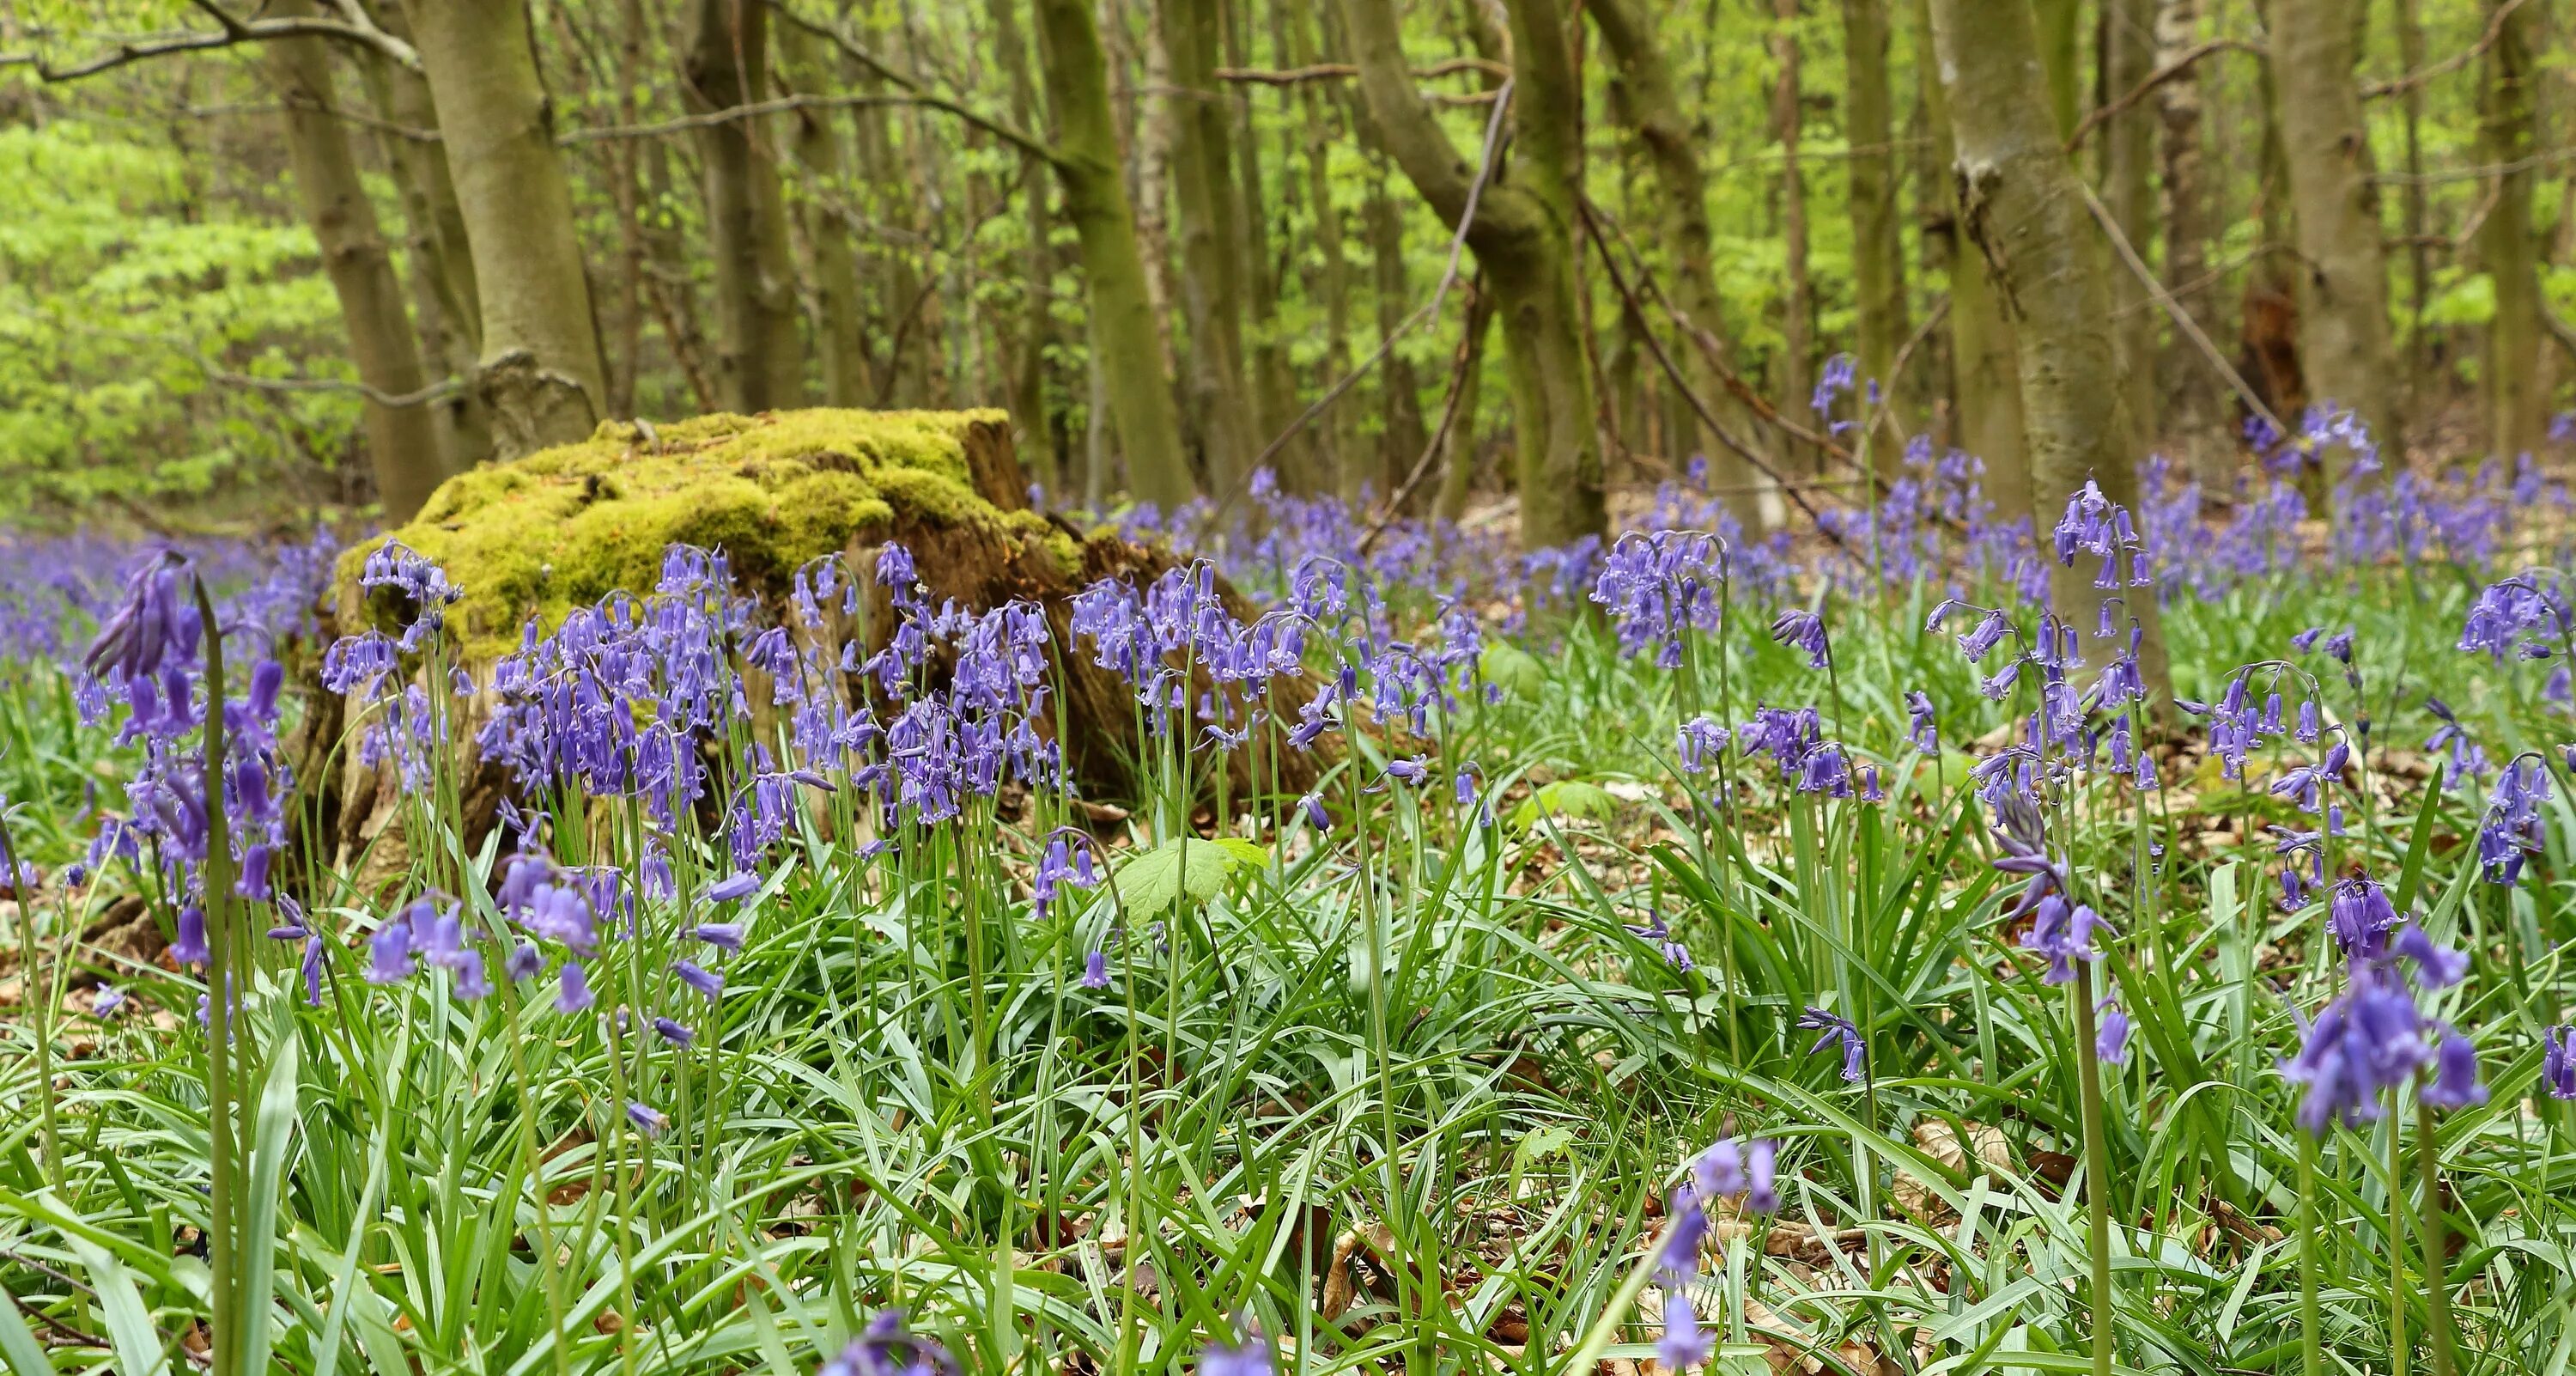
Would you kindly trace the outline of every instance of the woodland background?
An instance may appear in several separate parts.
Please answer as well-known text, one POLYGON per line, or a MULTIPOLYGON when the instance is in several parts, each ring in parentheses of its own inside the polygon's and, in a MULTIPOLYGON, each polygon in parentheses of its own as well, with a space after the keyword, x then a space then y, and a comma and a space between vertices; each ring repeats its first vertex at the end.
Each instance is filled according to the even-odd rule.
POLYGON ((2576 196, 2563 4, 2548 0, 2036 0, 2027 6, 1894 0, 545 0, 0 0, 0 517, 22 524, 99 519, 173 529, 291 526, 408 512, 444 472, 587 432, 600 419, 804 405, 1009 408, 1026 468, 1064 505, 1238 497, 1264 465, 1287 490, 1369 496, 1452 517, 1520 487, 1523 537, 1556 544, 1604 529, 1606 494, 1706 457, 1749 526, 1860 488, 1918 433, 1978 454, 1998 502, 2026 502, 2033 462, 2047 488, 2157 445, 2224 493, 2246 419, 2333 400, 2435 459, 2532 448, 2576 355, 2576 196), (2080 348, 2023 340, 2121 409, 2096 448, 2068 456, 2017 392, 2015 338, 2071 329, 2080 348), (1825 433, 1808 397, 1842 354, 1889 399, 1857 432, 1825 433), (2064 248, 2102 309, 2054 320, 2008 277, 2064 248), (2033 152, 2092 206, 2010 204, 2033 152), (1933 39, 1946 23, 1978 54, 1943 88, 1933 39))

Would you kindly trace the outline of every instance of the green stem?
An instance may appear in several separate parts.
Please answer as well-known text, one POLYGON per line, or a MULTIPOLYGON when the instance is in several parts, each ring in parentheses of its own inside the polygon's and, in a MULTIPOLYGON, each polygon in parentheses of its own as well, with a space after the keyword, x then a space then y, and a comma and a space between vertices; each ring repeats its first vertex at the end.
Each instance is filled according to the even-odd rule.
POLYGON ((207 845, 200 885, 208 945, 208 1121, 210 1145, 209 1252, 214 1304, 210 1335, 213 1376, 232 1376, 240 1370, 245 1335, 230 1330, 241 1313, 233 1177, 243 1144, 235 1135, 233 1103, 239 1083, 233 1051, 230 891, 233 880, 223 781, 227 745, 224 718, 224 671, 219 623, 203 583, 192 580, 204 644, 206 708, 202 739, 207 845))
POLYGON ((2456 1366, 2454 1322, 2450 1311, 2445 1219, 2439 1196, 2440 1175, 2439 1148, 2431 1106, 2425 1103, 2419 1088, 2417 1099, 2417 1133, 2419 1181, 2422 1196, 2420 1226, 2423 1263, 2430 1315, 2430 1345, 2435 1376, 2453 1376, 2456 1366))
POLYGON ((2077 962, 2077 976, 2069 985, 2077 1036, 2073 1052, 2078 1062, 2089 1230, 2090 1300, 2092 1312, 2092 1370, 2095 1376, 2110 1376, 2113 1366, 2114 1332, 2111 1299, 2109 1176, 2100 1069, 2095 1049, 2096 1033, 2090 962, 2077 962))
POLYGON ((2303 1376, 2322 1376, 2317 1259, 2317 1235, 2315 1163, 2318 1145, 2313 1135, 2299 1131, 2298 1188, 2301 1349, 2303 1376))

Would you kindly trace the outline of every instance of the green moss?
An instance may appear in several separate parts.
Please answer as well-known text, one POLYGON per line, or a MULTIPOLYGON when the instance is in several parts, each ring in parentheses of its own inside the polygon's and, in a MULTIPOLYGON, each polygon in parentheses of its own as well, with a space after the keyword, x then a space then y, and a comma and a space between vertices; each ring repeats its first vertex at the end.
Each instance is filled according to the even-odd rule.
POLYGON ((1001 411, 900 412, 812 409, 749 417, 720 413, 662 425, 652 439, 628 422, 605 422, 591 439, 461 474, 440 487, 413 523, 345 551, 336 570, 343 625, 353 625, 370 612, 358 597, 356 577, 364 558, 389 537, 442 564, 467 594, 449 621, 475 658, 509 650, 531 612, 549 622, 616 589, 646 590, 657 581, 664 549, 673 542, 723 549, 747 586, 773 585, 806 561, 882 535, 899 511, 938 523, 980 525, 1013 537, 1036 536, 1069 568, 1080 559, 1076 544, 1035 512, 998 510, 975 493, 962 440, 972 422, 1005 420, 1001 411))

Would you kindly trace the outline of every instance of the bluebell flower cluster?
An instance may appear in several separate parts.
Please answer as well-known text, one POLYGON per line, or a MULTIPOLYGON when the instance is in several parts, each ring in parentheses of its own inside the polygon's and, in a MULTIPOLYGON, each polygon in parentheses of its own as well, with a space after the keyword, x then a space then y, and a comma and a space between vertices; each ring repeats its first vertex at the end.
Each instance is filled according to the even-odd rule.
POLYGON ((1687 1179, 1674 1189, 1666 1205, 1671 1222, 1656 1261, 1658 1280, 1665 1292, 1664 1329, 1657 1355, 1668 1369, 1678 1371, 1707 1360, 1712 1350, 1687 1293, 1699 1274, 1701 1256, 1713 1227, 1708 1208, 1719 1200, 1736 1200, 1747 1213, 1776 1213, 1780 1206, 1775 1180, 1776 1144, 1764 1138, 1742 1143, 1723 1137, 1693 1161, 1687 1179))

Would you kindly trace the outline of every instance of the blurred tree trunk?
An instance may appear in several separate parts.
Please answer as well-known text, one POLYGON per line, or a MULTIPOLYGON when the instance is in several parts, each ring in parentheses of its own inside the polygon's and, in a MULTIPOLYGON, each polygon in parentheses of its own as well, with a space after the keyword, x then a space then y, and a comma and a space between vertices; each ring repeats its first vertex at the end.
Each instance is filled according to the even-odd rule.
MULTIPOLYGON (((1622 77, 1623 99, 1613 107, 1625 115, 1658 180, 1663 241, 1675 264, 1669 297, 1694 326, 1721 340, 1722 311, 1713 268, 1713 234, 1707 208, 1707 186, 1696 139, 1683 114, 1651 15, 1637 0, 1590 0, 1586 7, 1622 77)), ((1678 459, 1696 451, 1708 455, 1711 485, 1720 490, 1748 537, 1763 534, 1763 514, 1756 487, 1758 470, 1709 435, 1699 435, 1696 418, 1673 447, 1678 459)), ((1685 345, 1671 352, 1694 394, 1740 438, 1755 433, 1739 399, 1726 389, 1701 349, 1685 345)))
MULTIPOLYGON (((755 117, 740 117, 707 125, 698 135, 706 185, 709 250, 715 274, 719 331, 718 378, 726 406, 747 413, 798 405, 804 397, 803 362, 794 274, 775 144, 755 117)), ((684 93, 694 113, 721 111, 758 102, 767 97, 767 5, 761 0, 692 0, 690 43, 683 62, 684 93)))
POLYGON ((1040 64, 1058 132, 1055 165, 1068 216, 1079 238, 1090 314, 1091 353, 1100 378, 1095 393, 1113 416, 1133 495, 1169 510, 1188 500, 1193 492, 1172 397, 1163 375, 1161 341, 1124 181, 1108 91, 1107 62, 1088 0, 1036 0, 1035 9, 1046 61, 1040 64))
MULTIPOLYGON (((643 366, 642 350, 646 256, 642 167, 643 149, 626 140, 617 140, 605 151, 610 165, 611 193, 618 217, 619 251, 614 337, 603 341, 608 383, 607 407, 613 416, 637 415, 636 393, 643 366)), ((640 0, 620 0, 616 68, 608 81, 614 91, 612 106, 620 125, 639 122, 637 94, 646 72, 646 43, 649 36, 640 0)))
MULTIPOLYGON (((1358 446, 1344 460, 1361 465, 1357 480, 1345 479, 1345 487, 1354 491, 1365 484, 1382 497, 1391 496, 1429 442, 1420 401, 1421 383, 1411 360, 1401 347, 1390 351, 1376 369, 1381 399, 1381 424, 1373 464, 1358 446)), ((1371 252, 1374 309, 1379 339, 1390 337, 1411 311, 1412 303, 1404 255, 1404 207, 1396 197, 1392 171, 1380 166, 1362 210, 1371 252)))
MULTIPOLYGON (((1326 316, 1319 382, 1326 388, 1349 373, 1352 361, 1350 342, 1350 275, 1342 216, 1331 174, 1332 151, 1336 144, 1335 111, 1346 109, 1347 91, 1329 91, 1320 83, 1307 83, 1299 90, 1305 109, 1302 160, 1319 264, 1313 284, 1326 316)), ((1341 485, 1353 467, 1341 459, 1354 445, 1351 407, 1336 405, 1309 425, 1303 478, 1293 489, 1312 493, 1332 491, 1347 501, 1357 494, 1341 485)), ((1308 13, 1300 7, 1288 6, 1287 35, 1295 45, 1290 59, 1296 66, 1320 60, 1337 45, 1328 42, 1309 49, 1308 13)), ((1328 11, 1312 15, 1315 22, 1329 28, 1328 11)))
MULTIPOLYGON (((2033 513, 2038 552, 2050 567, 2054 609, 2090 640, 2105 593, 2092 587, 2095 568, 2058 566, 2048 537, 2064 501, 2090 479, 2111 501, 2135 509, 2137 493, 2133 423, 2124 413, 2117 348, 2103 325, 2110 311, 2106 248, 2082 201, 2082 189, 2042 100, 2045 85, 2028 10, 1976 0, 1933 0, 1935 42, 1953 117, 1963 226, 1990 265, 2014 325, 2034 490, 2033 513)), ((2123 601, 2142 629, 2141 669, 2152 693, 2170 696, 2158 610, 2152 594, 2123 601)))
POLYGON ((1222 499, 1235 494, 1259 445, 1242 333, 1243 287, 1251 266, 1243 249, 1229 103, 1214 77, 1221 45, 1220 0, 1156 0, 1156 16, 1168 65, 1173 116, 1172 184, 1181 238, 1181 298, 1189 342, 1183 360, 1184 381, 1201 442, 1206 491, 1222 499))
MULTIPOLYGON (((1273 223, 1251 93, 1242 87, 1222 93, 1240 170, 1233 188, 1235 223, 1239 224, 1246 286, 1246 364, 1252 389, 1253 456, 1285 429, 1295 416, 1295 388, 1279 320, 1281 268, 1272 246, 1273 223)), ((1227 6, 1224 49, 1228 66, 1243 67, 1251 64, 1247 7, 1227 6)), ((1273 468, 1281 467, 1280 456, 1272 457, 1273 468)))
MULTIPOLYGON (((1956 154, 1948 93, 1927 59, 1924 65, 1927 133, 1940 173, 1925 195, 1939 200, 1943 235, 1949 242, 1953 375, 1958 409, 1951 442, 1984 463, 1983 492, 1999 521, 2020 518, 2031 510, 2031 481, 2025 440, 2013 326, 2003 310, 1987 259, 1965 236, 1954 172, 1956 154)), ((1932 25, 1928 0, 1916 0, 1919 32, 1924 35, 1928 59, 1932 25)))
MULTIPOLYGON (((472 378, 479 354, 481 318, 470 247, 443 143, 403 131, 436 131, 439 119, 423 76, 371 51, 358 64, 377 115, 390 127, 381 140, 388 170, 404 208, 419 352, 432 364, 459 378, 472 378)), ((492 448, 488 408, 478 390, 472 388, 428 407, 440 432, 442 462, 448 473, 463 471, 490 456, 492 448)), ((368 11, 379 27, 408 41, 410 29, 398 6, 380 1, 368 11)))
MULTIPOLYGON (((2202 151, 2202 89, 2196 68, 2186 68, 2157 90, 2164 230, 2163 288, 2206 335, 2216 339, 2219 329, 2208 257, 2211 215, 2202 151)), ((2176 441, 2192 474, 2211 497, 2233 490, 2233 450, 2226 434, 2217 377, 2188 339, 2177 329, 2158 360, 2167 417, 2163 430, 2176 441)), ((2156 67, 2161 68, 2180 60, 2198 39, 2200 0, 2160 0, 2156 16, 2156 67)))
MULTIPOLYGON (((2158 113, 2143 101, 2111 117, 2103 131, 2103 195, 2114 221, 2141 259, 2151 262, 2158 216, 2153 178, 2158 113)), ((2163 315, 2151 292, 2156 286, 2115 258, 2109 266, 2115 316, 2112 328, 2121 353, 2126 402, 2142 450, 2163 438, 2155 387, 2157 323, 2163 315)), ((2117 101, 2136 88, 2155 70, 2155 0, 2105 0, 2103 11, 2103 102, 2117 101)))
POLYGON ((471 250, 481 310, 479 384, 491 406, 496 452, 507 458, 588 436, 600 418, 606 394, 605 373, 568 185, 553 139, 552 113, 536 64, 523 0, 406 0, 417 49, 440 117, 439 124, 471 250))
MULTIPOLYGON (((2309 393, 2320 402, 2350 408, 2363 419, 2389 461, 2402 455, 2405 441, 2397 419, 2390 347, 2385 256, 2362 107, 2354 76, 2355 0, 2270 0, 2271 69, 2300 260, 2297 272, 2300 354, 2309 393)), ((2327 456, 2326 483, 2339 479, 2341 456, 2327 456)))
POLYGON ((2045 75, 2048 109, 2061 138, 2071 135, 2079 119, 2080 87, 2078 56, 2083 0, 2031 0, 2040 64, 2045 75))
POLYGON ((1473 486, 1478 453, 1477 416, 1481 401, 1484 352, 1495 312, 1491 291, 1476 291, 1465 324, 1465 357, 1454 414, 1443 444, 1441 481, 1432 512, 1437 519, 1454 523, 1462 517, 1473 486))
POLYGON ((1510 363, 1520 495, 1520 533, 1525 547, 1558 546, 1606 533, 1607 512, 1597 418, 1578 296, 1575 244, 1581 95, 1557 0, 1514 0, 1509 9, 1517 138, 1509 171, 1485 185, 1470 220, 1467 201, 1478 170, 1451 141, 1407 69, 1393 0, 1340 0, 1363 97, 1390 157, 1446 224, 1466 222, 1468 238, 1495 292, 1510 363))
MULTIPOLYGON (((1899 393, 1894 364, 1911 331, 1904 273, 1888 62, 1889 22, 1884 0, 1843 0, 1846 83, 1845 125, 1857 338, 1858 376, 1876 380, 1890 405, 1899 393)), ((1891 481, 1901 467, 1901 448, 1891 443, 1873 444, 1874 468, 1882 481, 1891 481)))
MULTIPOLYGON (((1780 412, 1793 417, 1808 415, 1813 384, 1813 298, 1809 275, 1804 183, 1800 160, 1803 119, 1800 83, 1801 54, 1796 30, 1801 0, 1774 0, 1773 54, 1777 68, 1771 106, 1773 133, 1782 146, 1779 227, 1783 242, 1786 274, 1782 316, 1782 344, 1774 375, 1780 412)), ((1825 456, 1819 451, 1803 455, 1820 472, 1825 456)), ((1807 447, 1784 441, 1784 451, 1799 454, 1807 447)))
POLYGON ((2525 4, 2503 13, 2513 0, 2488 0, 2486 8, 2499 37, 2484 55, 2480 107, 2482 161, 2497 168, 2493 203, 2479 232, 2481 258, 2494 286, 2495 313, 2489 327, 2484 373, 2489 411, 2487 438, 2490 454, 2509 460, 2538 449, 2544 440, 2548 399, 2540 381, 2541 298, 2531 206, 2535 177, 2532 160, 2537 145, 2535 7, 2525 4))
MULTIPOLYGON (((336 100, 327 51, 321 38, 293 38, 269 42, 262 57, 284 107, 288 149, 301 204, 338 302, 359 380, 379 393, 399 396, 421 391, 426 384, 416 339, 374 210, 366 195, 336 100)), ((386 521, 399 523, 419 509, 446 474, 431 408, 419 403, 391 407, 371 398, 364 405, 364 434, 386 521)), ((309 0, 284 0, 274 7, 285 16, 312 15, 309 0)))
MULTIPOLYGON (((799 198, 800 221, 811 260, 815 310, 814 333, 825 404, 841 407, 866 407, 872 394, 864 338, 865 326, 855 247, 844 213, 853 190, 841 137, 830 110, 808 107, 794 111, 793 154, 811 183, 799 198)), ((801 25, 782 24, 778 33, 783 85, 798 94, 821 95, 836 90, 832 61, 818 37, 801 25)))
MULTIPOLYGON (((1053 336, 1051 289, 1053 263, 1047 167, 1037 152, 1023 150, 1020 161, 1026 242, 1022 255, 1021 320, 1011 382, 1013 418, 1030 449, 1042 441, 1056 448, 1051 498, 1061 502, 1073 493, 1071 463, 1047 422, 1046 393, 1047 352, 1053 336)), ((1010 116, 1020 129, 1034 129, 1039 115, 1025 36, 1020 29, 1019 0, 988 0, 995 52, 1008 84, 1010 116)))
MULTIPOLYGON (((2423 178, 2421 126, 2424 114, 2424 82, 2410 84, 2400 97, 2403 115, 2405 184, 2402 195, 2401 221, 2406 238, 2409 273, 2409 326, 2404 354, 2410 412, 2419 412, 2432 403, 2426 394, 2434 372, 2425 327, 2431 292, 2428 187, 2423 178)), ((2401 72, 2414 73, 2427 62, 2417 0, 2395 0, 2395 22, 2401 72)))

